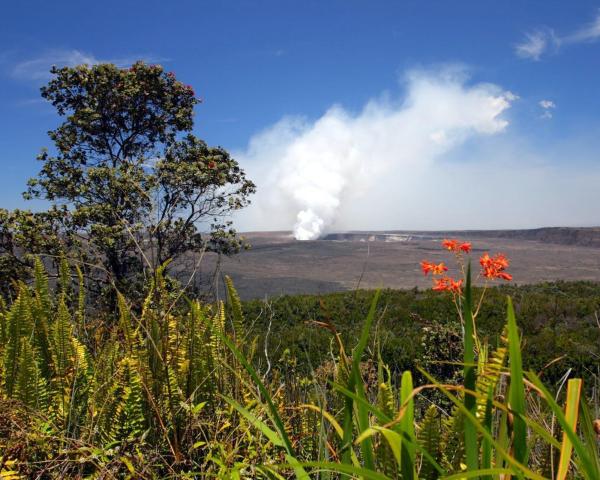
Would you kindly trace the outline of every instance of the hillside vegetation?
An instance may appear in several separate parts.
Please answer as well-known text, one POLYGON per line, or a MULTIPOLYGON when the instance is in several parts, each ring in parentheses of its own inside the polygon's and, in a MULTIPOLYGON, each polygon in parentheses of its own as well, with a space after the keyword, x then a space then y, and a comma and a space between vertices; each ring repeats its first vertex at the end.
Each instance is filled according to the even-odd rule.
POLYGON ((2 306, 0 318, 1 371, 0 476, 4 479, 31 478, 78 478, 367 479, 552 478, 600 479, 596 414, 583 385, 595 382, 583 362, 577 367, 585 373, 585 382, 571 373, 558 388, 523 368, 522 353, 529 351, 529 363, 540 360, 521 341, 512 302, 502 303, 499 298, 510 291, 518 298, 519 312, 534 320, 551 310, 563 313, 559 320, 548 319, 553 328, 567 328, 571 319, 589 325, 597 300, 597 285, 547 285, 526 289, 497 289, 479 307, 470 285, 470 269, 463 281, 440 277, 433 288, 449 292, 361 292, 329 296, 318 303, 314 297, 285 298, 274 311, 255 302, 242 306, 232 284, 227 280, 228 302, 208 305, 186 298, 183 290, 166 281, 162 267, 155 272, 140 310, 118 293, 118 310, 99 319, 87 309, 83 276, 61 260, 57 288, 51 289, 42 261, 36 259, 32 285, 16 284, 17 296, 2 306), (460 328, 450 315, 453 302, 457 309, 460 328), (298 320, 312 310, 313 325, 298 320), (567 302, 569 289, 580 293, 567 302))
MULTIPOLYGON (((559 282, 520 286, 504 285, 487 289, 478 317, 478 334, 492 345, 498 345, 505 321, 504 316, 507 295, 512 298, 523 337, 523 358, 526 368, 542 373, 547 382, 555 385, 570 368, 572 374, 591 378, 599 374, 600 342, 600 284, 592 282, 559 282)), ((265 331, 270 331, 266 341, 271 358, 280 358, 285 351, 297 360, 299 369, 306 372, 330 358, 331 335, 328 330, 318 326, 316 322, 331 322, 346 343, 356 339, 375 292, 366 290, 330 294, 283 296, 270 301, 254 300, 243 303, 244 313, 262 339, 265 331)), ((439 361, 458 362, 462 354, 461 326, 450 297, 431 290, 387 290, 381 290, 375 327, 377 342, 372 338, 373 345, 386 363, 396 372, 420 366, 440 372, 444 377, 449 375, 450 366, 439 365, 439 361)), ((474 295, 478 296, 483 289, 474 288, 474 295)))

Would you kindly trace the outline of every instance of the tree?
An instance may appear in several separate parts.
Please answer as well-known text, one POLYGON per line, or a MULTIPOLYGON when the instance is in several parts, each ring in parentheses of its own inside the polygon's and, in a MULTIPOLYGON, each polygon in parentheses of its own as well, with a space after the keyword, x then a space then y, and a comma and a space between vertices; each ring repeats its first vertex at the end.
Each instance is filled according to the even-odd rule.
POLYGON ((137 62, 129 68, 121 69, 112 64, 82 65, 75 67, 51 68, 53 78, 40 91, 65 120, 58 128, 48 132, 56 151, 43 150, 38 158, 43 164, 39 175, 29 181, 24 197, 48 200, 59 215, 49 215, 59 229, 61 236, 102 267, 104 279, 124 289, 143 273, 146 261, 153 268, 188 251, 206 250, 226 254, 236 253, 244 244, 225 217, 249 204, 249 197, 256 189, 235 160, 223 148, 210 146, 192 134, 194 106, 198 103, 192 88, 183 84, 170 72, 166 73, 161 66, 137 62))
POLYGON ((0 209, 0 294, 7 297, 15 293, 15 281, 29 279, 33 267, 35 254, 45 254, 55 259, 59 258, 67 245, 61 234, 61 225, 69 218, 61 208, 52 208, 45 212, 32 212, 25 210, 12 210, 0 209))

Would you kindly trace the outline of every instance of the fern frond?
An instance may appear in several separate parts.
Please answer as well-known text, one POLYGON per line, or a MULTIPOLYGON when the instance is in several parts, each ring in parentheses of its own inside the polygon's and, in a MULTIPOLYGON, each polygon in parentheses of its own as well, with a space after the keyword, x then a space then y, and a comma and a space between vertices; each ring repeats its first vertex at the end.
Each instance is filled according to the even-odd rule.
POLYGON ((477 416, 482 419, 485 414, 486 406, 486 402, 489 392, 495 392, 499 384, 504 366, 508 356, 507 339, 504 331, 500 339, 501 344, 490 354, 488 354, 488 347, 485 348, 485 355, 480 355, 480 359, 477 380, 476 389, 479 393, 477 401, 477 416))
POLYGON ((78 331, 82 334, 85 330, 85 305, 86 301, 85 288, 85 279, 82 271, 79 265, 75 265, 75 267, 78 279, 77 305, 76 316, 76 323, 78 327, 78 331))
POLYGON ((8 312, 6 323, 7 338, 4 356, 4 386, 6 393, 9 397, 13 395, 19 366, 22 345, 21 338, 30 338, 32 331, 31 301, 27 287, 23 284, 20 284, 18 296, 8 312))
POLYGON ((23 337, 21 340, 20 356, 18 366, 18 370, 15 385, 14 397, 20 400, 27 406, 41 411, 46 408, 48 396, 47 385, 46 381, 42 375, 36 357, 35 351, 27 337, 23 337))
POLYGON ((61 255, 59 263, 58 271, 59 287, 60 287, 59 292, 63 295, 67 297, 69 296, 71 289, 71 272, 69 263, 67 259, 64 255, 61 255))
POLYGON ((394 396, 394 392, 390 384, 384 381, 378 385, 378 403, 379 409, 383 412, 390 418, 394 418, 396 410, 395 406, 396 402, 394 396))
POLYGON ((50 295, 48 276, 44 265, 41 259, 37 255, 34 259, 34 290, 37 306, 39 313, 48 316, 52 310, 52 303, 50 295))
MULTIPOLYGON (((440 432, 441 422, 436 405, 431 405, 427 410, 419 426, 418 439, 423 449, 428 452, 431 457, 439 464, 442 456, 440 432)), ((439 477, 439 473, 427 459, 423 456, 421 464, 421 468, 419 472, 419 478, 425 480, 437 480, 439 477)))
POLYGON ((225 283, 228 295, 230 307, 232 312, 234 335, 237 342, 240 343, 244 336, 244 317, 240 298, 233 284, 233 282, 229 276, 225 276, 225 283))
POLYGON ((49 325, 53 308, 53 303, 50 295, 48 277, 43 263, 39 257, 35 257, 34 262, 34 300, 32 303, 32 309, 34 328, 34 345, 41 354, 41 367, 42 373, 47 380, 50 380, 51 376, 52 357, 50 352, 49 325))
POLYGON ((442 420, 442 434, 441 438, 442 460, 442 467, 449 472, 457 472, 461 470, 461 465, 464 461, 465 453, 465 448, 463 430, 465 420, 464 416, 457 407, 453 407, 450 416, 442 420))
POLYGON ((131 323, 131 314, 128 306, 125 299, 121 293, 117 291, 117 301, 119 312, 119 325, 123 333, 125 340, 126 346, 130 353, 132 353, 134 348, 134 344, 136 343, 135 338, 134 330, 131 323))
POLYGON ((74 350, 72 341, 72 332, 71 317, 66 303, 65 296, 62 294, 59 300, 57 316, 52 327, 51 345, 53 361, 56 376, 60 379, 65 380, 73 363, 74 357, 74 350))
POLYGON ((121 415, 117 422, 119 426, 118 436, 123 439, 133 438, 140 435, 146 429, 145 407, 142 383, 138 370, 136 362, 128 357, 122 360, 123 382, 127 387, 123 390, 123 400, 121 410, 121 415))

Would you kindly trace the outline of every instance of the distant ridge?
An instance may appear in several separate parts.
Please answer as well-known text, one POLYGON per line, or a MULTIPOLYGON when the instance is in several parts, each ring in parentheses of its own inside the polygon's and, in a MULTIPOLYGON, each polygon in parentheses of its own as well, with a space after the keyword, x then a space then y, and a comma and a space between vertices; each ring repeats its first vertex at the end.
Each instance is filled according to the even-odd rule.
POLYGON ((527 240, 533 240, 548 243, 552 243, 564 245, 574 245, 592 247, 600 247, 600 227, 544 227, 544 228, 517 230, 502 230, 473 232, 480 236, 502 238, 513 238, 527 240))
POLYGON ((469 237, 502 238, 537 241, 545 243, 582 246, 600 248, 600 227, 544 227, 531 229, 495 230, 452 230, 430 231, 400 231, 396 230, 384 231, 355 231, 331 233, 324 236, 322 240, 353 241, 407 241, 414 237, 423 239, 430 238, 434 239, 445 236, 455 236, 465 238, 469 237))

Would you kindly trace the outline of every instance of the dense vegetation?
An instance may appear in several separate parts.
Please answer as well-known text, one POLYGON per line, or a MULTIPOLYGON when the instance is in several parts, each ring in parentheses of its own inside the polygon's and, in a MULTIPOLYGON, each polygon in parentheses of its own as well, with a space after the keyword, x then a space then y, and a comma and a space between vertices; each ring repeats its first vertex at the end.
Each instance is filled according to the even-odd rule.
MULTIPOLYGON (((477 333, 468 277, 459 312, 463 327, 451 349, 457 348, 456 379, 439 383, 446 371, 399 371, 399 362, 391 370, 379 356, 392 334, 382 329, 395 295, 414 307, 422 303, 419 315, 442 315, 427 322, 433 345, 427 350, 432 356, 447 340, 450 297, 414 292, 358 293, 355 298, 340 294, 329 298, 353 302, 336 311, 324 301, 318 325, 303 325, 304 332, 328 329, 331 343, 329 361, 311 362, 312 372, 301 374, 291 351, 265 362, 270 353, 256 337, 231 283, 227 281, 229 302, 206 305, 185 298, 184 292, 165 281, 163 268, 156 271, 140 311, 119 294, 116 316, 101 329, 87 310, 82 280, 63 258, 54 294, 41 260, 35 260, 33 285, 18 284, 16 297, 0 310, 1 377, 0 470, 2 478, 276 478, 451 479, 466 478, 499 479, 511 474, 523 478, 599 478, 600 469, 593 411, 582 392, 582 380, 570 377, 567 389, 556 390, 559 403, 566 403, 566 414, 533 372, 523 377, 520 342, 512 304, 508 304, 508 324, 496 298, 490 302, 484 317, 502 333, 492 345, 477 333), (352 324, 358 334, 345 343, 332 325, 352 324), (371 301, 362 320, 358 318, 368 296, 371 301), (347 312, 351 320, 342 323, 347 312)), ((271 326, 271 335, 277 335, 283 346, 295 344, 286 328, 271 326)), ((555 286, 541 286, 538 293, 555 286)), ((400 325, 395 336, 403 337, 400 325)))
MULTIPOLYGON (((513 300, 523 338, 523 357, 526 368, 539 372, 548 384, 556 384, 566 372, 593 380, 600 376, 600 329, 598 316, 600 312, 600 283, 580 282, 561 282, 519 286, 505 285, 487 289, 478 318, 478 334, 492 345, 498 345, 504 324, 504 314, 507 294, 513 300)), ((444 295, 433 290, 382 290, 378 306, 378 319, 375 326, 378 341, 376 347, 383 360, 395 372, 422 366, 440 378, 450 379, 457 368, 440 362, 459 362, 462 354, 462 340, 461 327, 449 294, 444 295)), ((268 302, 258 300, 243 302, 244 312, 257 333, 268 331, 268 350, 271 358, 280 359, 286 350, 291 357, 296 359, 299 370, 306 372, 330 358, 331 335, 328 330, 318 326, 315 322, 332 323, 346 344, 358 337, 374 291, 357 291, 318 295, 283 296, 268 302)), ((482 290, 475 287, 474 293, 477 297, 482 290)))

